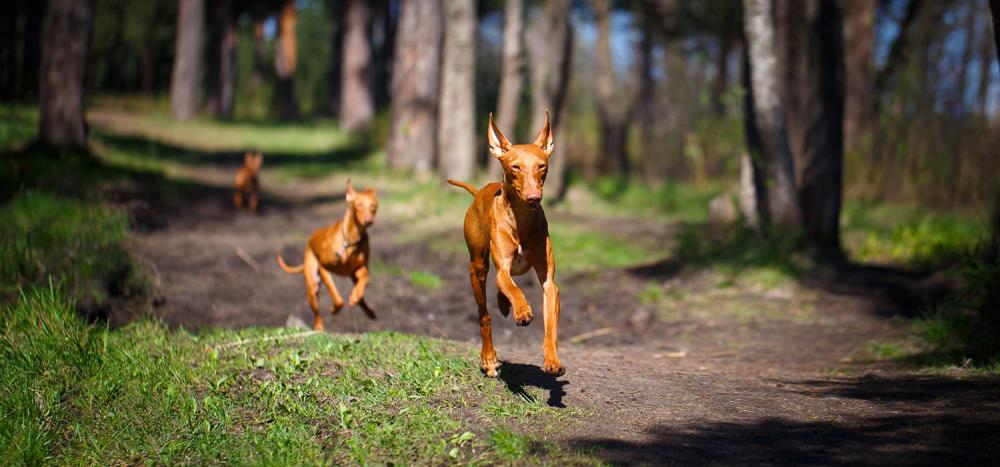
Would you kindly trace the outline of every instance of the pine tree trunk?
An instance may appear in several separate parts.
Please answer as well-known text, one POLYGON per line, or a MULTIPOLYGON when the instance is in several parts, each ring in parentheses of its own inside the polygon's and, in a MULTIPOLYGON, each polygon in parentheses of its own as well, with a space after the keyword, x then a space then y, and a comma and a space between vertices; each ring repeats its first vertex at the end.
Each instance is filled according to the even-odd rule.
POLYGON ((341 100, 343 65, 344 34, 345 24, 344 18, 345 14, 345 0, 331 0, 331 20, 334 26, 333 33, 331 39, 331 50, 329 76, 329 89, 330 93, 329 108, 330 115, 337 117, 340 111, 341 100))
POLYGON ((43 27, 39 90, 40 127, 39 132, 41 142, 46 145, 70 147, 86 147, 86 128, 84 120, 84 81, 87 49, 92 19, 92 2, 88 0, 50 0, 47 7, 43 27))
POLYGON ((410 169, 422 174, 431 173, 434 165, 437 131, 438 90, 440 67, 440 49, 442 36, 443 16, 440 0, 429 0, 417 2, 403 2, 400 6, 399 28, 397 33, 392 77, 391 128, 387 154, 389 166, 396 169, 410 169))
POLYGON ((803 9, 801 17, 804 21, 791 26, 801 29, 796 62, 802 64, 798 71, 799 125, 803 167, 800 179, 799 196, 803 227, 811 244, 816 247, 818 254, 840 255, 839 227, 842 187, 842 170, 844 135, 843 129, 844 113, 844 74, 843 29, 838 0, 802 0, 791 7, 803 9))
POLYGON ((607 173, 628 176, 630 169, 629 159, 626 149, 626 141, 630 114, 623 104, 625 101, 617 90, 615 73, 612 61, 610 41, 610 18, 611 14, 609 2, 602 0, 592 1, 597 27, 597 40, 595 46, 595 95, 600 123, 601 139, 602 167, 607 173))
POLYGON ((360 129, 370 124, 374 115, 374 107, 371 83, 372 57, 369 33, 370 12, 366 0, 347 0, 345 15, 345 31, 342 58, 341 103, 339 115, 340 125, 347 130, 360 129))
POLYGON ((277 80, 276 85, 276 101, 279 118, 286 120, 298 117, 299 111, 294 89, 294 79, 297 63, 297 45, 296 36, 297 12, 294 0, 286 0, 280 11, 278 22, 278 43, 276 47, 275 66, 277 80))
POLYGON ((437 142, 440 172, 447 178, 467 180, 475 175, 477 147, 476 140, 475 100, 476 16, 475 2, 471 0, 444 0, 444 36, 441 61, 441 84, 438 116, 439 120, 437 142))
POLYGON ((372 22, 372 42, 373 46, 372 77, 373 108, 382 109, 386 107, 391 97, 391 91, 390 87, 396 34, 398 26, 397 24, 398 18, 392 14, 392 2, 388 0, 378 0, 373 8, 374 12, 372 22))
POLYGON ((198 112, 200 104, 205 22, 205 0, 178 0, 178 17, 175 56, 171 82, 171 112, 174 119, 181 120, 186 120, 194 117, 198 112))
MULTIPOLYGON (((538 131, 544 125, 545 111, 549 110, 551 114, 551 126, 557 139, 567 134, 569 101, 568 96, 571 76, 570 72, 574 38, 569 22, 570 0, 553 0, 546 3, 544 11, 532 25, 530 33, 531 38, 528 50, 531 62, 530 75, 532 90, 532 119, 529 129, 533 132, 538 131)), ((560 150, 557 142, 557 147, 552 157, 546 181, 546 191, 550 200, 560 200, 565 195, 567 170, 570 154, 560 150)))
POLYGON ((747 97, 749 104, 747 120, 755 129, 756 136, 748 133, 748 141, 757 138, 760 146, 751 145, 751 154, 755 168, 755 178, 758 182, 757 191, 766 196, 766 207, 758 205, 762 221, 769 225, 785 231, 798 229, 800 225, 800 213, 794 179, 794 165, 789 143, 782 98, 782 68, 779 60, 771 0, 744 0, 745 33, 747 41, 750 87, 747 97))
POLYGON ((872 121, 874 76, 873 71, 874 28, 876 0, 846 0, 843 5, 844 23, 843 33, 845 53, 846 92, 844 128, 845 138, 845 146, 850 149, 857 149, 872 121))
POLYGON ((232 118, 234 105, 237 73, 236 68, 236 54, 239 38, 236 19, 233 14, 231 3, 227 1, 227 8, 223 30, 224 34, 221 45, 220 58, 220 70, 219 83, 220 91, 219 96, 220 100, 219 115, 227 119, 232 118))
MULTIPOLYGON (((524 24, 524 0, 510 0, 505 4, 502 49, 501 78, 495 116, 498 127, 516 140, 517 136, 515 129, 524 80, 523 38, 524 24)), ((487 160, 487 169, 491 179, 496 180, 501 177, 501 165, 495 161, 487 160)))
POLYGON ((999 71, 1000 69, 1000 0, 989 0, 992 22, 992 27, 995 49, 999 59, 995 62, 997 65, 999 71))

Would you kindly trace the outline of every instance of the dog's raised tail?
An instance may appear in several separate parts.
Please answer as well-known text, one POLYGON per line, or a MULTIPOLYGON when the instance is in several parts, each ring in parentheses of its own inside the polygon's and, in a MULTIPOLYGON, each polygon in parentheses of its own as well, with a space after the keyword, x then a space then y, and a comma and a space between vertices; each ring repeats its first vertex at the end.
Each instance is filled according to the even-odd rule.
POLYGON ((463 188, 474 196, 478 193, 477 189, 471 185, 467 183, 451 179, 447 179, 447 183, 451 184, 451 185, 463 188))
POLYGON ((279 266, 287 273, 292 274, 302 273, 304 269, 304 265, 292 266, 288 266, 284 261, 280 254, 276 254, 275 256, 279 266))

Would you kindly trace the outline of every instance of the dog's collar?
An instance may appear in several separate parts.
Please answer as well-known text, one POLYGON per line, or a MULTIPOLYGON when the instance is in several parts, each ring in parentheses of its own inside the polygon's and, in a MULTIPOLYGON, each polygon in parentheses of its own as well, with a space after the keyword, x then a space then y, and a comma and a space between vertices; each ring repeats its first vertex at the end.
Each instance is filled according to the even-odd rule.
POLYGON ((346 220, 341 223, 341 230, 342 241, 341 250, 335 254, 342 256, 346 255, 347 249, 353 246, 355 246, 361 243, 364 237, 364 234, 360 235, 358 240, 351 242, 347 240, 347 233, 345 229, 346 220))

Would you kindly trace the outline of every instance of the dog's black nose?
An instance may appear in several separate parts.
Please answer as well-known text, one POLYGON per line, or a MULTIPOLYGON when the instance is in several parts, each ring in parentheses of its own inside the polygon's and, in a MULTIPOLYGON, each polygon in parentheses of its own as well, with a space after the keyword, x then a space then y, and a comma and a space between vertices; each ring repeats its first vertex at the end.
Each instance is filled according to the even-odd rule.
POLYGON ((538 195, 532 195, 528 196, 526 200, 529 204, 536 205, 540 203, 542 198, 540 194, 538 195))

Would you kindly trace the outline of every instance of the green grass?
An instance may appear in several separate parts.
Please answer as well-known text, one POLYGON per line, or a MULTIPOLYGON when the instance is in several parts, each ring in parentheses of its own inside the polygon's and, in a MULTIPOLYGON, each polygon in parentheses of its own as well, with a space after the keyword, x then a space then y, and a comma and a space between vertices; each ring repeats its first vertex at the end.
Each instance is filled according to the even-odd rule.
POLYGON ((428 289, 439 289, 443 284, 443 279, 433 272, 424 270, 415 270, 408 273, 407 276, 410 282, 416 286, 428 289))
POLYGON ((105 301, 109 291, 128 296, 144 293, 146 287, 144 279, 135 271, 130 257, 122 246, 129 225, 124 214, 100 203, 63 198, 44 192, 30 192, 8 202, 0 208, 0 294, 10 296, 22 287, 41 284, 52 278, 70 291, 73 298, 98 304, 105 301))
POLYGON ((688 222, 703 222, 708 220, 708 206, 711 199, 724 191, 720 183, 709 183, 704 187, 697 187, 690 183, 667 182, 657 188, 634 182, 628 183, 621 178, 605 177, 588 184, 588 189, 593 192, 597 199, 589 208, 601 212, 619 213, 623 211, 641 215, 653 215, 675 219, 682 219, 688 222))
MULTIPOLYGON (((58 288, 41 287, 25 292, 17 303, 6 307, 0 315, 0 369, 0 462, 6 464, 264 463, 268 464, 491 463, 499 459, 523 462, 529 438, 506 427, 523 421, 541 425, 564 417, 543 404, 541 394, 522 397, 509 392, 501 382, 481 376, 475 355, 453 343, 392 333, 375 333, 357 336, 316 334, 278 341, 266 339, 291 333, 280 329, 211 330, 200 334, 170 331, 158 322, 141 321, 114 331, 82 323, 58 288)), ((553 448, 542 451, 548 462, 570 455, 553 448)))
POLYGON ((24 145, 37 138, 38 124, 38 113, 37 108, 33 106, 4 103, 0 103, 0 137, 0 150, 24 145))
POLYGON ((924 269, 937 267, 951 263, 972 251, 980 244, 987 229, 985 222, 972 215, 952 212, 947 213, 919 207, 893 204, 846 203, 842 218, 842 225, 845 247, 856 261, 896 265, 924 269))

